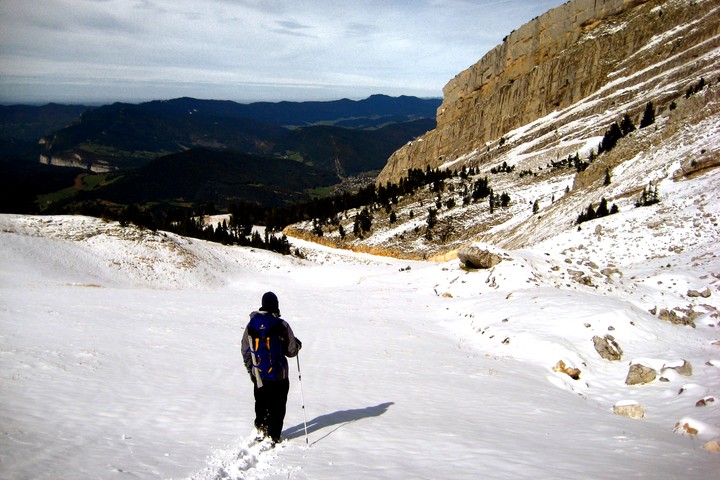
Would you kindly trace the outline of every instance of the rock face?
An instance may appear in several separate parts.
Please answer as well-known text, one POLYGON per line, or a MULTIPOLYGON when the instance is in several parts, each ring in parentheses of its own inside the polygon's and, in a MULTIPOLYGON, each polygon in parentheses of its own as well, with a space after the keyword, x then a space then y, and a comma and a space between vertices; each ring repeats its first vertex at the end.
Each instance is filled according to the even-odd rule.
POLYGON ((79 154, 75 153, 73 154, 53 156, 40 155, 40 162, 41 164, 85 169, 95 173, 108 173, 117 169, 112 167, 106 162, 101 160, 92 160, 90 161, 84 160, 79 154))
MULTIPOLYGON (((644 91, 652 91, 652 98, 639 98, 633 114, 639 114, 648 100, 662 106, 686 86, 689 78, 698 78, 715 61, 710 53, 715 47, 712 39, 720 30, 720 13, 717 0, 574 0, 552 10, 515 30, 477 63, 459 74, 445 86, 443 103, 438 110, 436 129, 409 143, 392 155, 377 180, 378 186, 399 181, 410 168, 438 167, 469 155, 477 165, 490 162, 494 151, 502 149, 508 132, 592 96, 597 98, 592 111, 577 112, 577 118, 563 118, 547 132, 545 142, 557 142, 559 128, 581 118, 611 110, 614 104, 626 102, 638 93, 634 87, 642 83, 644 91)), ((583 125, 589 135, 602 135, 607 124, 583 125)))

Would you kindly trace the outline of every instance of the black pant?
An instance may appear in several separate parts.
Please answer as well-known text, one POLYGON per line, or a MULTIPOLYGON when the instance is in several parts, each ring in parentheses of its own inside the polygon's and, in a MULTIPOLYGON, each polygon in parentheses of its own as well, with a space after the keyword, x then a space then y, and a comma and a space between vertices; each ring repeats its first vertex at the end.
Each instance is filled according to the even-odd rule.
POLYGON ((286 413, 286 405, 289 388, 289 379, 270 381, 268 380, 264 381, 262 388, 258 388, 256 382, 254 387, 255 409, 255 427, 268 436, 274 441, 280 441, 284 418, 286 413))

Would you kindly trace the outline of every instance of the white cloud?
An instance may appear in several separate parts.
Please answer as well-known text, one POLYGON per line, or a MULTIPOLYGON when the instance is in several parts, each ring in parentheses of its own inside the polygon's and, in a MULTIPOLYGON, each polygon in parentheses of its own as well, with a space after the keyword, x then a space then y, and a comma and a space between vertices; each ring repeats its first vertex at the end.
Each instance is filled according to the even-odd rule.
POLYGON ((338 95, 358 98, 368 93, 388 93, 392 90, 412 95, 440 95, 443 85, 501 41, 505 35, 533 17, 559 4, 559 0, 537 2, 444 0, 414 2, 359 0, 353 2, 224 0, 47 0, 41 9, 26 0, 4 0, 0 5, 0 101, 23 100, 42 91, 48 98, 33 98, 38 101, 83 94, 67 85, 102 85, 109 101, 131 94, 142 100, 167 88, 167 98, 178 90, 167 85, 186 85, 185 95, 224 98, 233 90, 232 100, 276 99, 278 85, 298 85, 297 90, 279 92, 301 98, 303 88, 315 87, 303 96, 338 95), (243 92, 246 85, 253 85, 251 97, 243 92))

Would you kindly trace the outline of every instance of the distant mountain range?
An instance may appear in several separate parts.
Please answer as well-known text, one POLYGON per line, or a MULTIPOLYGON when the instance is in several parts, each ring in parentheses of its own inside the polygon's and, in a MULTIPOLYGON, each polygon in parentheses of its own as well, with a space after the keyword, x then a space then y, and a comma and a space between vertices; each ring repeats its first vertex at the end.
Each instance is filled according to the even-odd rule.
POLYGON ((424 118, 434 118, 442 99, 423 99, 408 96, 392 97, 384 95, 373 95, 365 99, 357 101, 346 99, 331 101, 289 102, 260 102, 248 104, 240 104, 232 101, 200 100, 189 98, 182 98, 166 101, 155 101, 142 104, 142 108, 171 115, 193 114, 202 116, 249 119, 284 126, 307 126, 323 123, 354 128, 363 128, 376 127, 390 122, 395 123, 424 118))
POLYGON ((23 190, 33 183, 26 178, 38 175, 38 160, 48 167, 71 167, 80 172, 111 174, 111 178, 96 185, 91 197, 117 201, 146 201, 161 202, 182 197, 226 205, 233 200, 267 203, 270 198, 291 201, 306 197, 305 190, 337 183, 344 178, 382 168, 391 154, 401 146, 435 127, 435 113, 442 100, 374 95, 366 99, 357 101, 347 99, 324 102, 291 102, 241 104, 237 102, 186 98, 137 104, 117 103, 98 107, 51 105, 39 107, 21 106, 0 106, 0 159, 8 179, 24 174, 23 190), (154 193, 138 186, 148 180, 142 177, 158 171, 159 159, 166 170, 170 162, 176 162, 174 172, 163 177, 174 184, 172 189, 161 185, 162 175, 153 179, 154 193), (267 195, 256 185, 266 185, 271 174, 275 195, 267 195), (194 160, 204 165, 201 170, 189 165, 194 160), (176 192, 179 184, 184 184, 185 192, 176 192), (183 174, 191 177, 179 182, 183 174), (126 193, 120 195, 119 184, 126 193), (122 174, 122 183, 115 180, 122 174))

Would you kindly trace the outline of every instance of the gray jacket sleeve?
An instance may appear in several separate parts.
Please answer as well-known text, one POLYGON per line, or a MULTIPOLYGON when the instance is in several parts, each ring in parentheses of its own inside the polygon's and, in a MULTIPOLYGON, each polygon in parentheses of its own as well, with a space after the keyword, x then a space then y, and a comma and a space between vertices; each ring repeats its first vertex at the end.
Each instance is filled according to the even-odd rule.
POLYGON ((244 363, 249 374, 252 372, 252 358, 250 350, 250 345, 248 337, 248 330, 246 326, 243 334, 241 344, 241 350, 243 357, 244 363))
POLYGON ((284 349, 286 357, 296 357, 300 349, 300 346, 289 324, 283 319, 283 325, 286 329, 287 333, 285 337, 284 349))

